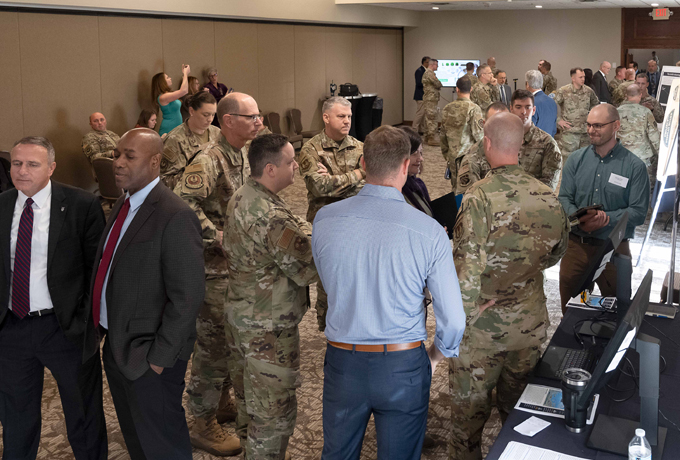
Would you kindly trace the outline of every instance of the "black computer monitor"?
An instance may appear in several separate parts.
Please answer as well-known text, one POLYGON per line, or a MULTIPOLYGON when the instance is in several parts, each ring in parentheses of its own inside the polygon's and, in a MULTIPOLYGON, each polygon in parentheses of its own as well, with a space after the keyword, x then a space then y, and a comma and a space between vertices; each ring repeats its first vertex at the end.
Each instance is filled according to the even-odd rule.
POLYGON ((613 336, 606 347, 594 371, 590 380, 577 402, 579 409, 588 408, 594 394, 602 389, 611 379, 628 349, 634 349, 640 354, 639 389, 641 399, 639 420, 628 420, 599 414, 586 445, 595 449, 625 455, 627 451, 627 444, 633 436, 635 429, 641 427, 645 430, 647 438, 652 446, 655 458, 661 458, 666 436, 666 428, 658 427, 658 409, 660 344, 659 340, 639 332, 648 307, 653 273, 649 269, 635 295, 624 317, 618 324, 613 336))

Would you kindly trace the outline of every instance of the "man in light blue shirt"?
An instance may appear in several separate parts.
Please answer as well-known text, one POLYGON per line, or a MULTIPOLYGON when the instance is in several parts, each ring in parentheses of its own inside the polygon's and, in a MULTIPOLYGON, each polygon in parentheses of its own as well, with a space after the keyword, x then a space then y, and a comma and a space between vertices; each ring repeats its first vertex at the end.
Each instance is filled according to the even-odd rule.
POLYGON ((407 136, 396 128, 384 126, 370 133, 365 142, 362 164, 367 173, 366 185, 358 195, 322 208, 315 218, 312 239, 312 250, 318 272, 328 296, 328 308, 325 333, 329 342, 326 355, 323 404, 324 444, 322 459, 359 458, 364 432, 371 414, 375 416, 380 458, 419 459, 426 425, 431 377, 435 367, 443 358, 456 356, 465 327, 465 316, 450 244, 445 231, 435 220, 407 204, 400 193, 408 174, 410 146, 407 136), (437 325, 433 345, 426 351, 424 343, 427 337, 423 290, 426 286, 431 293, 437 325), (346 235, 357 235, 350 240, 346 235))

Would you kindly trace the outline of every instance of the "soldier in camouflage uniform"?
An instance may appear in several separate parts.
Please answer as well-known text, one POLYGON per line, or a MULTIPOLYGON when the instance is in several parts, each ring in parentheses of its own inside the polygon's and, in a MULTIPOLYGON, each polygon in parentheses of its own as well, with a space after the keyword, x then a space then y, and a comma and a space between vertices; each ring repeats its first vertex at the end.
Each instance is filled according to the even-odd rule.
POLYGON ((248 460, 283 460, 289 438, 294 431, 297 409, 295 390, 300 386, 300 347, 298 326, 308 307, 307 286, 318 280, 311 249, 311 224, 293 214, 278 193, 293 183, 297 166, 294 149, 285 136, 271 134, 258 137, 252 142, 248 155, 253 173, 235 194, 227 207, 223 246, 227 257, 230 282, 226 298, 227 334, 231 348, 230 365, 238 405, 237 432, 248 460))
POLYGON ((635 82, 635 74, 633 69, 627 69, 625 72, 625 81, 618 85, 614 92, 612 94, 612 102, 611 102, 614 107, 617 107, 623 102, 627 99, 626 92, 627 88, 635 82))
POLYGON ((437 109, 440 97, 440 91, 442 84, 436 76, 435 72, 438 67, 438 61, 431 58, 428 68, 423 75, 422 80, 423 88, 424 92, 423 99, 425 114, 426 130, 424 139, 427 144, 437 146, 439 145, 436 138, 438 125, 437 114, 437 109))
POLYGON ((642 91, 638 85, 630 85, 627 90, 628 99, 617 109, 619 114, 621 126, 617 136, 621 144, 644 162, 647 167, 650 183, 656 185, 656 171, 658 163, 658 157, 660 142, 660 133, 651 111, 640 103, 642 91))
MULTIPOLYGON (((479 180, 485 177, 491 169, 485 156, 484 150, 483 139, 474 144, 467 152, 457 158, 457 179, 454 191, 456 195, 465 193, 470 186, 479 180)), ((485 113, 485 120, 487 121, 492 117, 499 113, 509 112, 508 107, 500 101, 492 104, 488 107, 485 113)))
POLYGON ((614 79, 609 82, 608 88, 611 95, 613 96, 615 91, 617 87, 625 81, 625 74, 626 68, 623 66, 617 66, 616 71, 614 79))
POLYGON ((186 167, 174 190, 198 215, 203 233, 206 279, 206 294, 204 304, 197 320, 197 340, 193 357, 191 376, 187 389, 189 397, 188 408, 197 419, 191 431, 191 441, 194 446, 218 455, 234 455, 240 451, 240 443, 235 437, 226 435, 217 423, 218 401, 227 410, 229 406, 225 403, 231 384, 228 368, 229 353, 224 324, 224 298, 228 282, 227 262, 222 244, 222 238, 228 201, 244 183, 250 172, 245 143, 255 137, 262 123, 257 104, 253 98, 243 93, 232 93, 220 100, 217 111, 221 126, 221 134, 217 139, 205 145, 195 156, 190 165, 186 167))
MULTIPOLYGON (((325 101, 322 110, 325 127, 323 131, 305 143, 299 154, 300 175, 304 178, 308 193, 307 221, 312 223, 317 212, 325 205, 356 195, 365 184, 365 171, 361 168, 360 159, 363 154, 363 143, 348 135, 351 124, 351 104, 343 97, 334 97, 325 101)), ((325 319, 328 306, 327 297, 322 285, 318 282, 316 308, 319 330, 323 332, 325 328, 325 319)))
POLYGON ((554 190, 557 184, 562 164, 562 157, 557 143, 549 134, 535 126, 532 121, 532 117, 535 112, 534 98, 531 92, 526 90, 517 90, 512 94, 510 112, 520 117, 523 124, 524 135, 519 154, 519 165, 529 174, 554 190))
POLYGON ((475 85, 478 81, 478 79, 474 72, 475 72, 475 70, 474 63, 470 62, 469 61, 466 65, 466 76, 470 79, 471 85, 471 87, 475 85))
POLYGON ((468 151, 471 145, 483 139, 483 115, 481 109, 469 99, 471 86, 469 79, 464 76, 457 81, 456 85, 457 99, 446 105, 443 112, 442 119, 441 152, 447 162, 450 173, 452 187, 455 191, 458 175, 457 169, 458 163, 458 158, 468 151))
POLYGON ((529 175, 517 164, 522 135, 522 125, 515 115, 499 114, 485 124, 485 144, 488 161, 493 169, 487 177, 473 185, 465 195, 454 231, 453 252, 467 319, 467 326, 458 357, 449 359, 449 378, 452 397, 452 434, 449 444, 449 458, 455 460, 481 460, 481 438, 483 427, 491 412, 492 404, 492 390, 496 388, 497 405, 503 422, 514 407, 526 384, 528 376, 540 357, 540 346, 546 338, 549 322, 543 286, 543 270, 556 264, 566 251, 568 238, 567 217, 552 190, 529 175), (495 300, 495 304, 487 307, 489 300, 495 300))
POLYGON ((665 109, 661 105, 657 99, 648 94, 648 89, 649 83, 647 73, 641 73, 634 78, 636 82, 642 91, 642 97, 640 103, 652 111, 656 123, 663 123, 665 113, 665 109))
POLYGON ((497 86, 497 81, 490 68, 487 64, 483 64, 478 67, 477 72, 479 80, 471 89, 470 100, 474 103, 478 105, 483 113, 494 102, 500 101, 500 92, 497 86))
POLYGON ((542 90, 545 94, 549 95, 557 90, 557 81, 551 72, 551 65, 548 61, 543 60, 539 61, 538 69, 543 75, 543 83, 542 90))
POLYGON ((186 100, 189 112, 189 116, 185 122, 170 131, 164 140, 163 157, 161 163, 161 179, 169 188, 174 189, 187 164, 191 163, 196 153, 202 145, 217 140, 220 135, 220 129, 211 125, 216 112, 217 103, 212 95, 206 91, 201 91, 186 100))
POLYGON ((113 158, 113 151, 116 147, 120 137, 114 132, 107 130, 107 121, 103 114, 99 113, 93 113, 90 117, 89 122, 92 130, 83 137, 81 145, 83 152, 91 164, 96 158, 113 158))
POLYGON ((555 137, 563 158, 562 165, 571 153, 590 144, 589 138, 586 131, 586 118, 591 108, 599 104, 599 100, 592 89, 584 85, 585 79, 585 72, 580 68, 573 68, 570 72, 572 83, 562 87, 556 92, 555 101, 559 108, 557 120, 557 124, 559 131, 555 137))

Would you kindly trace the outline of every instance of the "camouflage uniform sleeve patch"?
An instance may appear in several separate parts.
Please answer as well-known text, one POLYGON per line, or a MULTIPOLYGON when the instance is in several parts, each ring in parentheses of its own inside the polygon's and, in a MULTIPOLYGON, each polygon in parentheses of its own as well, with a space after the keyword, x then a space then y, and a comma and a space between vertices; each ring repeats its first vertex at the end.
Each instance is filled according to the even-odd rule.
POLYGON ((192 164, 186 168, 180 182, 183 194, 194 195, 207 196, 207 187, 204 168, 202 164, 198 163, 199 164, 192 164))
POLYGON ((286 227, 280 238, 279 238, 276 245, 283 249, 287 249, 295 236, 295 231, 288 227, 286 227))

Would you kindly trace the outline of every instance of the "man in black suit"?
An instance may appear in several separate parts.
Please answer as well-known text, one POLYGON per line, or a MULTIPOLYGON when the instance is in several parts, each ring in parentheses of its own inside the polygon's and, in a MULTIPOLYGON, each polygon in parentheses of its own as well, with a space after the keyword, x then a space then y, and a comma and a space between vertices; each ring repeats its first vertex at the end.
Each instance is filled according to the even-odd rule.
POLYGON ((424 94, 424 90, 422 82, 422 78, 429 64, 430 58, 429 56, 424 56, 421 60, 421 66, 415 71, 415 86, 414 99, 417 105, 415 117, 412 124, 412 128, 416 130, 420 133, 422 133, 421 125, 424 119, 425 112, 423 98, 424 94))
POLYGON ((88 192, 49 180, 56 166, 54 149, 49 140, 41 137, 26 137, 16 143, 11 152, 11 177, 16 188, 0 194, 0 357, 0 420, 3 426, 4 459, 35 459, 39 447, 44 368, 48 367, 57 382, 64 412, 68 438, 76 459, 107 459, 107 437, 102 402, 102 373, 98 350, 91 354, 90 359, 82 362, 82 345, 86 330, 94 330, 93 325, 85 322, 90 303, 89 284, 98 243, 105 224, 103 211, 96 197, 88 192))
POLYGON ((607 76, 611 69, 611 64, 607 61, 603 61, 600 66, 599 70, 593 75, 593 84, 595 92, 598 98, 601 103, 611 103, 611 95, 609 90, 609 86, 607 80, 607 76))
POLYGON ((182 404, 185 371, 192 352, 196 336, 195 324, 204 296, 204 263, 200 224, 194 212, 177 196, 159 181, 163 144, 157 133, 147 128, 138 128, 127 132, 119 141, 114 151, 114 171, 116 184, 127 192, 114 206, 101 238, 95 259, 97 268, 93 277, 91 321, 98 328, 86 337, 85 358, 97 351, 102 337, 106 335, 103 351, 104 366, 123 436, 132 459, 191 459, 191 448, 188 429, 182 404))

